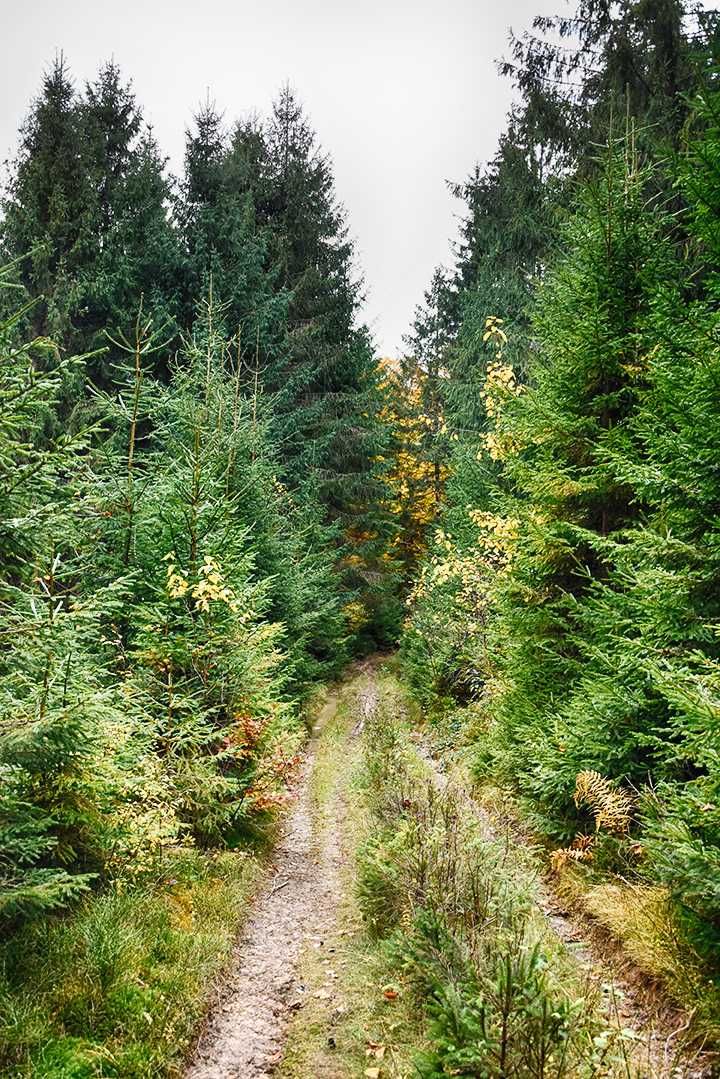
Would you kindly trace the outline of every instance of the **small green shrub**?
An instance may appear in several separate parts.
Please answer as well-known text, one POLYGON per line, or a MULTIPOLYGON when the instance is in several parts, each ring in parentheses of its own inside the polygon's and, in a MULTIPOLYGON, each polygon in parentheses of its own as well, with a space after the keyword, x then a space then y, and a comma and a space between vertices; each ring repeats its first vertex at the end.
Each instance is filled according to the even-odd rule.
POLYGON ((601 1023, 590 1024, 587 1001, 582 997, 573 1000, 555 984, 540 945, 526 941, 522 929, 506 942, 505 951, 495 952, 485 967, 480 967, 469 954, 464 954, 452 932, 437 916, 427 914, 416 921, 409 948, 405 952, 405 969, 415 975, 427 998, 433 1049, 420 1060, 420 1073, 430 1079, 448 1075, 553 1077, 591 1075, 608 1063, 602 1050, 594 1051, 590 1031, 603 1029, 601 1023))
POLYGON ((404 989, 427 1018, 431 1047, 418 1061, 419 1073, 430 1079, 453 1075, 476 1079, 559 1079, 581 1076, 612 1075, 626 1070, 626 1051, 621 1033, 607 1021, 594 995, 583 986, 533 913, 536 887, 533 872, 503 843, 488 835, 463 794, 449 780, 440 786, 411 767, 411 746, 400 724, 381 711, 366 729, 365 768, 373 826, 358 854, 357 892, 370 934, 383 939, 390 970, 403 978, 404 989))

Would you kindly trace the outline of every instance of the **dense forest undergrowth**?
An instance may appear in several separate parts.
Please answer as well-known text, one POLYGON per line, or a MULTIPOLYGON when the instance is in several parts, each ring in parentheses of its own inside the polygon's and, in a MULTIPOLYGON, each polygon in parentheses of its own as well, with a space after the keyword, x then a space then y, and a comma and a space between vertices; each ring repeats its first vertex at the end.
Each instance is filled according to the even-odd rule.
POLYGON ((337 1013, 311 939, 288 959, 289 976, 317 986, 271 1035, 281 1075, 528 1076, 711 1074, 720 1041, 720 113, 717 14, 672 0, 583 1, 572 16, 537 20, 500 65, 516 96, 495 156, 453 189, 465 208, 451 268, 436 270, 401 357, 378 359, 361 316, 364 291, 330 165, 293 91, 282 89, 269 117, 229 125, 209 101, 188 130, 183 176, 173 178, 132 91, 113 62, 78 89, 62 56, 50 68, 26 118, 4 188, 0 231, 0 1072, 20 1078, 179 1075, 223 969, 244 959, 234 942, 276 881, 282 829, 303 804, 314 822, 300 868, 328 879, 329 930, 346 959, 337 1013), (352 663, 325 732, 307 741, 319 696, 352 663), (362 657, 397 648, 397 670, 357 667, 362 657), (379 703, 362 707, 352 694, 380 680, 379 703), (598 976, 587 982, 573 952, 574 934, 598 976))

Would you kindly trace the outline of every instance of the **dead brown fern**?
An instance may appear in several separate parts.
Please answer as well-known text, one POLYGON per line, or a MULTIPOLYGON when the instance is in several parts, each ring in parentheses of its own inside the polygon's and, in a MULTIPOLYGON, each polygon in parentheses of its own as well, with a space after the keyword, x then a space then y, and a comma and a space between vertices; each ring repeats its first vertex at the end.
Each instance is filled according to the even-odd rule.
POLYGON ((592 846, 594 842, 594 837, 582 834, 578 834, 569 847, 556 850, 551 854, 551 867, 553 872, 559 873, 561 869, 570 863, 587 863, 593 860, 592 846))
POLYGON ((603 829, 611 833, 620 834, 627 832, 631 821, 634 801, 628 793, 615 787, 612 782, 594 770, 585 770, 577 774, 574 800, 576 807, 587 806, 593 814, 597 831, 603 829))

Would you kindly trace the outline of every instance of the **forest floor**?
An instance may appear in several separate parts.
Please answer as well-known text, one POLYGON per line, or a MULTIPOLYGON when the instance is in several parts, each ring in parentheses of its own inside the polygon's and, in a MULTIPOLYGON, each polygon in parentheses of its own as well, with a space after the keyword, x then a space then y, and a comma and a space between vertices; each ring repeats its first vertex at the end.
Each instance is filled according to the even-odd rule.
MULTIPOLYGON (((356 1076, 371 1079, 401 1079, 418 1074, 414 1061, 427 1042, 426 1016, 402 989, 402 977, 389 966, 387 953, 369 936, 357 899, 355 854, 368 835, 368 808, 362 780, 364 728, 379 707, 392 724, 404 698, 396 680, 373 659, 351 667, 346 680, 329 692, 313 726, 306 755, 267 875, 260 887, 229 967, 218 986, 185 1072, 185 1079, 343 1079, 356 1076)), ((588 928, 563 911, 527 861, 520 870, 533 876, 537 899, 534 915, 579 982, 590 986, 595 1000, 604 1000, 607 1025, 616 1026, 629 1046, 623 1074, 661 1079, 672 1076, 687 1079, 712 1074, 702 1058, 678 1054, 675 1043, 684 1018, 671 1009, 652 1008, 627 963, 619 974, 617 955, 594 940, 588 928)), ((498 842, 497 823, 475 801, 461 778, 447 774, 422 733, 406 724, 406 748, 425 780, 442 792, 449 787, 465 813, 477 819, 489 842, 498 842)), ((507 847, 522 846, 522 837, 506 832, 507 847)))

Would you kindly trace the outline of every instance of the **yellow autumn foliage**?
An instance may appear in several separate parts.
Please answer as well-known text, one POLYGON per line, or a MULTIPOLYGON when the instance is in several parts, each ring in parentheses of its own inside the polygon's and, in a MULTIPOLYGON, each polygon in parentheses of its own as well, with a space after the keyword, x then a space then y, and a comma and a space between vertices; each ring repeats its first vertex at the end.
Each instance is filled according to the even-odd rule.
POLYGON ((418 369, 411 379, 402 378, 397 361, 382 359, 380 363, 382 375, 381 387, 386 397, 386 403, 381 412, 382 419, 395 433, 396 448, 386 475, 388 491, 387 507, 397 522, 396 534, 392 546, 395 556, 408 561, 416 561, 426 549, 428 529, 436 518, 440 507, 440 498, 449 474, 447 466, 431 458, 429 451, 433 436, 450 437, 445 420, 440 412, 430 415, 423 411, 424 385, 425 375, 418 369))

